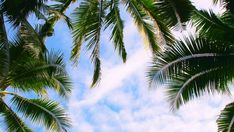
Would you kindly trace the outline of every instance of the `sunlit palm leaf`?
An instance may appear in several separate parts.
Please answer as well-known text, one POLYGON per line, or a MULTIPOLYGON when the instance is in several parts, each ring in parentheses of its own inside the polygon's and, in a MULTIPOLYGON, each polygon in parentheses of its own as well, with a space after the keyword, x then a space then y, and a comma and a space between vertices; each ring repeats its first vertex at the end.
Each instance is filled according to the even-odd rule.
POLYGON ((143 9, 140 5, 136 0, 123 0, 129 12, 134 19, 135 22, 141 32, 145 35, 145 39, 148 41, 153 52, 156 52, 159 48, 159 47, 155 39, 156 38, 155 34, 155 30, 152 24, 151 23, 150 18, 143 9))
POLYGON ((170 30, 168 26, 164 23, 163 19, 161 18, 159 14, 161 13, 157 10, 156 6, 157 7, 154 1, 155 0, 142 0, 140 1, 139 2, 139 3, 147 14, 150 16, 153 21, 154 24, 154 28, 156 28, 156 39, 158 42, 158 44, 162 45, 168 43, 173 43, 174 39, 173 35, 172 35, 170 30))
POLYGON ((39 57, 41 54, 41 53, 46 51, 46 48, 43 41, 42 40, 42 39, 36 31, 27 20, 22 20, 22 22, 19 30, 19 34, 22 39, 23 40, 25 44, 25 48, 32 49, 35 51, 35 56, 39 57))
POLYGON ((70 122, 68 118, 67 119, 67 114, 65 114, 64 110, 56 103, 51 101, 40 99, 27 99, 20 96, 14 94, 14 96, 12 99, 12 103, 17 106, 16 107, 17 111, 22 112, 25 117, 29 118, 34 122, 40 123, 41 124, 48 128, 47 129, 59 132, 65 132, 70 125, 70 122))

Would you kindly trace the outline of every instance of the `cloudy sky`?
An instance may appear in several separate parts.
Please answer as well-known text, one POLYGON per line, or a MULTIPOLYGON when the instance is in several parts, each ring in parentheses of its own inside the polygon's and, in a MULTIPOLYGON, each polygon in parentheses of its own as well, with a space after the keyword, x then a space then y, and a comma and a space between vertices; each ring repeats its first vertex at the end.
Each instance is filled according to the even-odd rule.
MULTIPOLYGON (((102 79, 99 85, 91 90, 90 87, 92 76, 92 66, 89 59, 89 54, 83 46, 79 66, 74 69, 69 62, 70 51, 72 44, 71 36, 67 28, 63 26, 63 22, 59 22, 56 26, 55 36, 47 40, 47 45, 49 48, 58 49, 65 53, 64 54, 67 62, 67 68, 74 84, 72 94, 70 98, 67 102, 63 102, 71 117, 73 122, 73 126, 70 132, 189 132, 213 132, 217 131, 215 120, 216 120, 221 109, 228 103, 232 101, 232 97, 229 97, 216 94, 212 96, 205 96, 190 102, 182 107, 177 111, 171 113, 169 105, 166 100, 165 88, 161 87, 157 89, 149 89, 146 76, 147 69, 150 64, 151 58, 149 49, 145 46, 142 38, 139 34, 130 17, 125 13, 123 17, 125 21, 124 40, 128 54, 128 58, 125 64, 122 63, 120 58, 114 50, 112 44, 109 40, 108 32, 104 32, 101 39, 102 41, 101 53, 102 61, 102 79)), ((199 8, 205 8, 212 7, 211 2, 202 0, 193 0, 199 8)), ((39 132, 44 130, 37 129, 39 132)))
MULTIPOLYGON (((149 89, 146 76, 147 69, 150 64, 151 58, 149 49, 145 46, 142 38, 139 34, 130 17, 124 12, 123 17, 125 20, 124 40, 128 53, 128 58, 127 63, 123 64, 120 58, 114 50, 112 44, 109 40, 108 32, 104 32, 101 39, 102 41, 102 79, 99 85, 95 88, 91 89, 89 87, 92 76, 92 66, 89 60, 89 52, 86 52, 84 46, 82 51, 79 65, 77 68, 73 68, 68 64, 68 69, 74 83, 73 94, 66 105, 73 122, 73 128, 69 131, 76 132, 141 132, 145 131, 150 132, 187 132, 188 130, 191 132, 213 132, 217 131, 215 120, 216 120, 220 111, 227 103, 231 102, 232 97, 222 96, 217 94, 212 96, 206 96, 195 100, 185 105, 175 112, 171 112, 168 104, 166 100, 165 88, 149 89)), ((65 52, 66 59, 68 59, 72 41, 67 28, 62 26, 61 22, 56 25, 56 36, 48 40, 48 47, 59 49, 65 52)), ((198 8, 211 8, 212 6, 211 2, 207 0, 194 0, 198 8)))

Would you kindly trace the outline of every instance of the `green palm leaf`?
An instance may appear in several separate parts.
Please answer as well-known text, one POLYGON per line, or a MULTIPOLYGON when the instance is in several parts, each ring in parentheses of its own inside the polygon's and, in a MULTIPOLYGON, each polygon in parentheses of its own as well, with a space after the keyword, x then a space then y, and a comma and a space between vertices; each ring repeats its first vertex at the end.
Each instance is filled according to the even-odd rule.
POLYGON ((233 39, 232 35, 234 32, 234 28, 222 22, 221 18, 219 18, 211 11, 207 12, 207 11, 200 10, 202 11, 195 10, 193 16, 193 23, 195 27, 196 27, 200 35, 201 36, 206 37, 212 39, 227 41, 232 41, 233 43, 233 39))
POLYGON ((46 51, 46 48, 43 41, 42 40, 42 39, 36 31, 27 20, 22 20, 20 28, 18 33, 20 37, 21 37, 25 44, 25 48, 32 49, 35 51, 35 54, 38 58, 41 54, 41 53, 46 51))
POLYGON ((49 87, 57 91, 61 96, 66 97, 70 94, 71 90, 71 83, 69 78, 68 75, 65 70, 65 66, 63 62, 62 55, 60 54, 55 53, 51 52, 52 53, 46 53, 43 55, 43 59, 38 59, 40 60, 34 59, 35 60, 24 58, 23 60, 19 61, 15 64, 13 63, 14 66, 10 75, 9 76, 10 81, 13 83, 10 85, 17 89, 25 91, 35 90, 33 91, 38 92, 47 87, 49 87))
POLYGON ((156 54, 154 60, 153 64, 149 73, 150 82, 152 83, 158 80, 168 84, 169 88, 168 90, 169 100, 173 109, 179 108, 179 106, 196 97, 198 97, 208 92, 208 93, 216 91, 221 92, 229 92, 227 85, 231 81, 234 76, 233 71, 233 67, 234 63, 230 60, 234 59, 234 52, 233 45, 226 44, 220 41, 211 41, 203 39, 190 37, 182 41, 177 41, 174 46, 169 47, 163 52, 156 54))
POLYGON ((160 13, 157 9, 157 5, 155 4, 154 0, 141 0, 140 2, 139 0, 139 5, 141 5, 145 12, 150 16, 153 21, 154 25, 154 28, 156 28, 156 39, 158 42, 158 44, 162 45, 168 43, 172 43, 174 42, 174 38, 169 28, 164 22, 164 20, 160 17, 160 13))
POLYGON ((1 41, 0 46, 0 79, 1 81, 3 77, 6 76, 6 75, 9 70, 10 61, 9 50, 9 46, 8 42, 9 44, 8 38, 6 32, 4 20, 4 18, 2 14, 0 17, 0 43, 1 41))
POLYGON ((123 0, 129 12, 134 19, 135 22, 139 29, 139 31, 143 32, 145 39, 148 41, 153 52, 156 52, 159 48, 159 47, 155 39, 156 38, 155 33, 154 27, 153 26, 150 22, 150 18, 143 9, 140 5, 136 0, 123 0))
POLYGON ((234 119, 234 112, 233 114, 234 108, 234 103, 229 103, 231 104, 226 105, 224 109, 222 110, 220 115, 219 116, 219 117, 216 122, 217 122, 218 127, 218 131, 221 132, 230 132, 234 131, 234 125, 233 127, 234 119))
POLYGON ((191 19, 190 18, 192 12, 194 8, 190 0, 165 0, 161 1, 156 1, 155 3, 157 8, 156 9, 160 14, 160 15, 164 20, 164 22, 171 27, 177 25, 175 24, 179 24, 180 26, 184 25, 182 23, 186 22, 191 19))
POLYGON ((15 0, 3 0, 5 1, 1 2, 1 12, 8 17, 9 21, 14 25, 12 26, 19 26, 22 20, 27 19, 28 16, 36 10, 42 10, 44 3, 48 1, 46 0, 19 0, 21 1, 15 0))
POLYGON ((43 99, 27 99, 15 94, 14 93, 14 97, 12 99, 12 103, 17 106, 16 107, 17 111, 22 112, 25 117, 29 118, 34 122, 36 122, 44 125, 47 129, 55 131, 60 132, 66 131, 68 126, 70 126, 70 122, 67 116, 64 111, 57 103, 43 99))
POLYGON ((16 114, 0 97, 0 113, 4 118, 6 125, 7 129, 6 131, 14 132, 18 131, 16 132, 32 132, 32 130, 28 128, 25 124, 16 114))
POLYGON ((73 31, 74 45, 73 47, 71 59, 76 63, 79 57, 81 45, 82 45, 83 41, 87 42, 87 46, 88 50, 92 50, 91 55, 91 59, 94 64, 94 70, 93 81, 91 86, 93 87, 100 80, 101 68, 101 64, 99 56, 100 41, 101 30, 103 23, 104 9, 103 5, 103 1, 99 2, 100 1, 98 1, 89 0, 81 2, 79 9, 78 7, 73 14, 74 18, 73 23, 73 31))
POLYGON ((110 4, 110 12, 106 15, 106 19, 105 21, 106 27, 110 27, 112 28, 111 39, 113 40, 115 49, 117 49, 120 55, 122 56, 123 62, 126 62, 127 55, 123 40, 123 29, 124 27, 123 20, 121 19, 119 7, 119 0, 115 0, 110 2, 113 2, 111 3, 110 4))

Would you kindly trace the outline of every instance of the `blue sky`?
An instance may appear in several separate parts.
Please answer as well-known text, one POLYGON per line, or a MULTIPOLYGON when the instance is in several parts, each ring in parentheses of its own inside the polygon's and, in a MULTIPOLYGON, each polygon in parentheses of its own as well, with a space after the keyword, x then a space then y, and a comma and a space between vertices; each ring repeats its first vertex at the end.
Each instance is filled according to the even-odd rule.
MULTIPOLYGON (((215 120, 216 120, 220 111, 227 103, 231 102, 233 98, 216 94, 212 96, 205 96, 190 102, 182 107, 177 111, 171 113, 169 105, 166 100, 165 87, 162 86, 156 89, 149 89, 146 76, 147 69, 150 64, 151 58, 150 52, 144 40, 138 31, 130 17, 126 14, 122 15, 125 19, 124 40, 128 54, 127 62, 124 65, 118 55, 114 50, 112 43, 109 40, 108 32, 104 32, 101 39, 102 45, 101 49, 102 65, 102 79, 100 83, 97 87, 90 89, 93 68, 89 58, 89 52, 86 51, 84 46, 82 49, 80 61, 78 67, 73 67, 69 61, 70 52, 72 45, 72 39, 69 30, 64 25, 62 21, 56 24, 55 36, 48 39, 47 42, 47 48, 59 50, 64 53, 67 64, 67 68, 72 79, 73 83, 73 90, 70 99, 64 102, 62 98, 57 100, 63 103, 73 121, 71 132, 156 132, 187 132, 188 130, 191 132, 213 132, 217 131, 215 120)), ((203 8, 212 7, 209 1, 204 2, 204 0, 192 0, 198 3, 198 8, 203 8)), ((51 94, 52 98, 57 98, 57 95, 51 94)), ((38 132, 44 131, 43 129, 37 129, 38 132)))

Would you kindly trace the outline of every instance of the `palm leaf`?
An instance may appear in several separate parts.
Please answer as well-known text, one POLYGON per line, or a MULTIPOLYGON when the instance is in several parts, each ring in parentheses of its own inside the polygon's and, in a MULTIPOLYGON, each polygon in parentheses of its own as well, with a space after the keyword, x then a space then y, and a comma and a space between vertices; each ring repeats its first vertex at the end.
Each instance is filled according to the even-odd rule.
POLYGON ((91 59, 94 64, 94 70, 93 81, 91 86, 93 87, 100 79, 101 69, 100 65, 101 65, 99 55, 101 29, 103 24, 103 18, 104 14, 103 1, 101 0, 100 2, 98 1, 89 0, 81 2, 80 7, 75 10, 73 14, 73 31, 74 45, 73 47, 71 59, 76 63, 80 53, 80 49, 83 42, 87 42, 87 46, 88 50, 92 50, 91 57, 91 59))
POLYGON ((229 104, 225 106, 225 107, 221 112, 219 116, 219 117, 216 122, 217 122, 218 127, 218 131, 221 132, 230 132, 234 131, 234 125, 233 127, 234 119, 234 112, 233 114, 234 108, 234 104, 233 102, 229 104))
POLYGON ((138 27, 139 31, 143 32, 145 39, 149 42, 151 50, 154 52, 158 50, 159 47, 155 39, 156 38, 155 33, 154 27, 153 26, 150 22, 149 16, 144 12, 143 8, 139 5, 137 1, 133 0, 123 0, 129 12, 133 18, 135 22, 138 27))
POLYGON ((61 96, 66 97, 68 96, 71 91, 71 83, 67 73, 66 74, 65 64, 63 63, 62 54, 59 54, 51 52, 52 53, 46 53, 44 54, 42 59, 33 59, 35 60, 24 58, 23 60, 19 61, 15 64, 16 63, 13 63, 14 67, 13 66, 12 71, 9 77, 12 83, 11 86, 12 86, 17 89, 21 90, 26 91, 34 90, 35 92, 39 92, 46 87, 49 87, 53 89, 58 92, 61 96))
POLYGON ((32 130, 28 128, 25 124, 16 114, 0 97, 0 105, 1 105, 0 109, 0 113, 4 118, 6 125, 7 128, 6 131, 13 132, 32 132, 32 130))
POLYGON ((27 19, 28 16, 36 10, 40 10, 42 9, 44 4, 47 0, 19 0, 21 1, 15 0, 3 0, 5 1, 1 2, 1 12, 5 15, 6 15, 10 22, 16 27, 20 24, 22 20, 27 19))
POLYGON ((22 20, 22 21, 18 34, 19 32, 20 37, 21 37, 25 44, 25 48, 34 50, 35 52, 35 56, 39 57, 41 54, 41 53, 46 51, 46 48, 42 39, 36 31, 27 20, 22 20))
POLYGON ((120 57, 121 55, 122 57, 123 62, 126 62, 127 55, 123 40, 123 29, 124 27, 123 20, 121 19, 119 7, 119 0, 115 0, 112 2, 111 0, 110 8, 110 12, 106 15, 106 19, 105 21, 106 27, 110 27, 112 28, 111 39, 113 40, 115 49, 117 49, 119 53, 120 57))
POLYGON ((53 35, 54 31, 54 27, 57 21, 61 19, 64 20, 69 29, 72 29, 72 24, 70 18, 64 14, 65 8, 63 11, 54 9, 49 6, 46 8, 48 8, 49 16, 46 20, 46 21, 41 27, 39 31, 39 34, 43 41, 47 36, 49 37, 53 35))
POLYGON ((175 24, 179 24, 180 26, 184 25, 182 23, 186 22, 191 19, 190 18, 192 12, 194 8, 190 0, 165 0, 161 1, 156 1, 155 3, 157 8, 156 9, 160 14, 160 15, 164 20, 164 22, 171 27, 177 25, 175 24))
POLYGON ((207 12, 207 11, 200 10, 202 11, 194 10, 193 19, 193 23, 194 25, 197 29, 200 35, 208 38, 213 39, 227 41, 232 41, 233 43, 233 39, 232 35, 234 32, 234 28, 226 24, 221 21, 221 18, 219 18, 211 11, 207 12))
POLYGON ((22 112, 25 117, 29 118, 34 122, 38 122, 36 123, 42 124, 49 130, 57 131, 60 132, 67 131, 67 127, 71 126, 70 125, 70 122, 67 116, 64 111, 57 103, 43 99, 27 99, 15 94, 14 95, 13 99, 12 97, 12 102, 16 107, 17 111, 22 112))
POLYGON ((0 43, 1 41, 0 46, 0 80, 8 73, 9 69, 10 61, 9 50, 9 46, 8 39, 5 27, 4 18, 2 14, 0 17, 0 43))
POLYGON ((169 28, 164 22, 160 15, 159 16, 160 12, 157 10, 157 6, 154 1, 155 0, 143 0, 139 1, 139 4, 143 6, 142 7, 144 10, 151 18, 153 21, 155 29, 156 27, 157 36, 156 34, 156 39, 160 45, 162 45, 168 43, 172 43, 174 42, 174 38, 169 28))
POLYGON ((194 98, 202 95, 207 92, 209 93, 214 91, 223 92, 229 92, 227 85, 231 81, 234 76, 233 71, 233 64, 231 60, 234 59, 233 46, 226 43, 222 43, 221 41, 212 41, 204 39, 191 37, 186 39, 183 41, 177 41, 174 46, 169 47, 163 52, 156 54, 154 60, 153 64, 149 72, 150 83, 157 82, 158 80, 162 82, 167 83, 169 87, 168 91, 169 99, 171 103, 173 109, 179 108, 180 105, 194 98))

